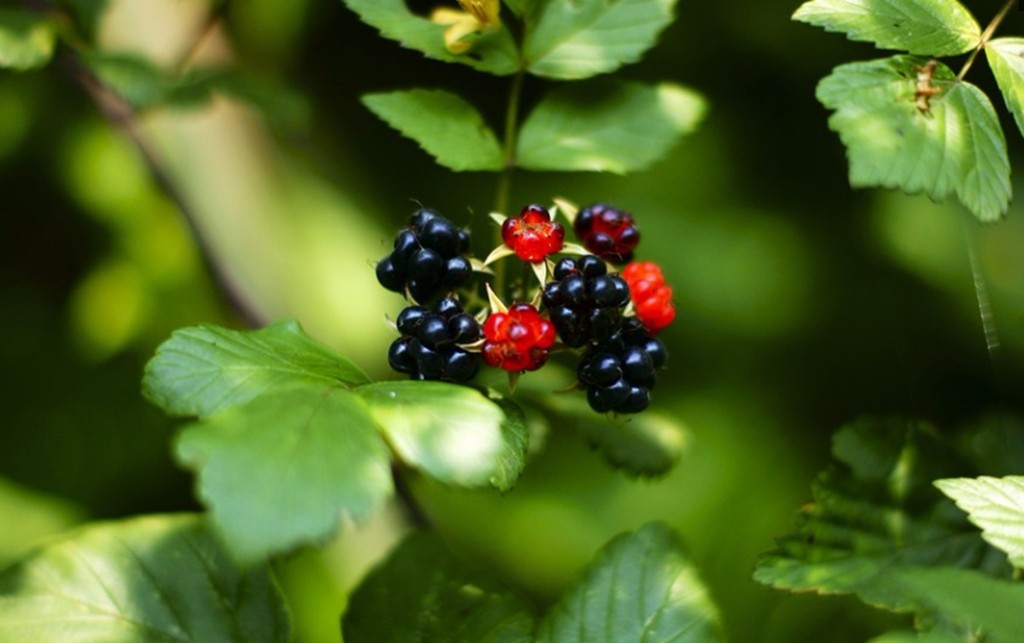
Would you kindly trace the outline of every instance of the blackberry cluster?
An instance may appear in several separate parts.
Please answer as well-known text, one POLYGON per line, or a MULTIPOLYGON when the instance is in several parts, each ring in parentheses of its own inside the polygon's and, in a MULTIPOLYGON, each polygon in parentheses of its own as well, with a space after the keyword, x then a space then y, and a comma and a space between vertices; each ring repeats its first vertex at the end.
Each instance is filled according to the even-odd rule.
POLYGON ((640 233, 631 214, 603 203, 597 203, 584 208, 578 213, 574 221, 574 231, 587 249, 602 258, 616 264, 625 264, 632 260, 634 250, 640 239, 640 233))
POLYGON ((629 301, 630 290, 627 284, 620 276, 607 274, 607 265, 596 256, 586 255, 577 259, 567 258, 560 260, 555 266, 553 274, 555 280, 545 286, 541 300, 545 306, 562 342, 569 347, 580 347, 586 344, 607 339, 622 324, 622 310, 629 301))
POLYGON ((464 311, 458 301, 452 297, 445 297, 429 309, 418 305, 406 307, 398 316, 397 326, 401 336, 391 344, 388 354, 389 364, 396 371, 409 374, 415 380, 440 380, 456 382, 465 382, 475 376, 479 368, 480 354, 466 350, 465 346, 479 341, 483 336, 482 329, 477 319, 464 311))
POLYGON ((627 319, 610 339, 587 350, 582 357, 577 370, 579 381, 587 388, 587 399, 592 409, 600 413, 611 411, 622 413, 636 413, 645 409, 650 403, 650 391, 654 387, 656 370, 664 366, 667 359, 667 352, 663 343, 649 334, 637 319, 627 319))
POLYGON ((395 237, 393 251, 376 264, 376 273, 379 283, 388 290, 404 293, 407 289, 413 300, 422 303, 430 302, 439 295, 456 289, 464 283, 471 274, 471 265, 465 254, 469 249, 470 239, 468 231, 459 229, 450 221, 433 210, 424 208, 412 214, 408 227, 401 230, 395 237))

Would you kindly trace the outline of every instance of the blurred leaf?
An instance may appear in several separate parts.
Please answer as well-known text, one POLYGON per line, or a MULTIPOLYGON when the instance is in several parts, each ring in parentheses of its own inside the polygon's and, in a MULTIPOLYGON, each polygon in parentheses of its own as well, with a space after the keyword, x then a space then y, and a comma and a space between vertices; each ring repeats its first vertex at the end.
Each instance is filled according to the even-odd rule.
POLYGON ((198 494, 211 510, 211 518, 235 559, 247 565, 303 544, 322 540, 335 531, 341 517, 360 518, 375 508, 392 492, 389 454, 363 401, 351 392, 337 386, 309 386, 271 391, 241 406, 234 406, 186 429, 177 440, 176 451, 180 461, 198 474, 198 494))
POLYGON ((938 480, 934 483, 941 491, 954 500, 959 507, 968 513, 968 519, 982 530, 982 537, 992 545, 1008 553, 1011 564, 1018 568, 1024 568, 1024 476, 1009 476, 1002 478, 984 476, 975 479, 965 478, 938 480))
POLYGON ((509 490, 524 467, 528 435, 521 412, 509 402, 502 408, 472 388, 441 382, 388 381, 365 385, 354 389, 367 403, 371 413, 393 449, 403 461, 443 483, 474 487, 491 484, 503 491, 509 490))
POLYGON ((67 7, 76 20, 87 40, 93 40, 108 6, 110 0, 58 0, 58 4, 67 7))
POLYGON ((127 643, 159 641, 218 641, 244 643, 284 643, 289 640, 289 625, 283 603, 266 568, 243 573, 235 569, 196 516, 156 516, 91 526, 45 548, 0 575, 0 640, 22 643, 50 643, 56 641, 127 643))
POLYGON ((517 161, 520 166, 534 170, 605 171, 621 174, 644 169, 665 155, 680 137, 693 131, 705 113, 705 102, 695 92, 671 83, 650 86, 641 84, 603 81, 583 85, 571 84, 553 91, 532 112, 524 123, 518 144, 517 161))
MULTIPOLYGON (((1024 628, 1024 584, 994 578, 975 571, 943 567, 900 569, 893 574, 892 582, 897 592, 906 595, 909 601, 920 606, 918 619, 945 632, 957 632, 959 641, 987 641, 1008 643, 1019 640, 1024 628)), ((934 640, 941 641, 949 640, 938 635, 934 640)), ((926 642, 934 639, 925 637, 926 642)))
POLYGON ((29 11, 17 8, 2 7, 0 11, 0 67, 23 71, 41 67, 50 61, 54 52, 56 33, 53 23, 49 20, 29 11))
POLYGON ((1007 107, 1013 115, 1020 131, 1024 134, 1024 38, 1016 37, 995 38, 986 43, 985 50, 988 62, 1006 103, 1007 107))
POLYGON ((444 40, 445 26, 431 22, 412 13, 403 0, 342 0, 350 9, 359 15, 360 19, 379 30, 384 37, 397 41, 405 47, 420 51, 429 58, 465 64, 479 70, 499 75, 514 74, 520 67, 517 46, 511 34, 503 24, 498 31, 475 38, 468 53, 460 55, 451 54, 446 48, 444 40))
POLYGON ((407 537, 384 563, 371 572, 352 596, 342 621, 343 639, 350 643, 405 643, 411 641, 422 643, 530 643, 535 621, 528 604, 490 577, 467 567, 453 556, 437 535, 427 532, 417 532, 407 537))
POLYGON ((814 501, 801 508, 796 532, 778 540, 777 549, 761 557, 755 573, 755 580, 782 589, 823 593, 858 593, 864 601, 900 611, 915 607, 887 580, 891 571, 911 566, 943 565, 976 568, 992 574, 1009 574, 1004 555, 985 544, 960 511, 931 485, 933 479, 968 473, 971 467, 947 444, 937 438, 929 426, 909 421, 864 419, 841 429, 832 440, 835 463, 818 477, 812 487, 814 501))
POLYGON ((580 79, 612 71, 625 64, 639 61, 645 52, 654 46, 659 35, 674 19, 675 0, 580 0, 573 2, 538 2, 535 23, 527 31, 524 44, 524 56, 528 71, 536 75, 564 80, 580 79))
POLYGON ((681 456, 687 440, 686 430, 668 417, 649 410, 641 414, 613 417, 609 415, 595 413, 582 396, 549 393, 535 396, 530 399, 556 416, 555 425, 571 427, 580 433, 601 451, 610 464, 632 475, 641 476, 656 476, 669 472, 681 456))
POLYGON ((670 529, 662 523, 649 523, 633 533, 618 536, 604 547, 578 583, 567 591, 542 619, 538 630, 537 643, 558 643, 604 641, 623 643, 649 641, 671 641, 685 643, 724 640, 717 611, 694 567, 684 554, 678 541, 670 529))
POLYGON ((296 321, 285 321, 254 331, 237 331, 215 326, 198 326, 175 331, 170 339, 161 345, 146 367, 142 390, 149 399, 172 415, 203 417, 228 407, 245 403, 269 392, 279 392, 284 388, 327 383, 353 385, 368 383, 370 379, 356 366, 305 335, 296 321))
POLYGON ((362 99, 363 103, 380 118, 409 138, 414 140, 440 164, 457 171, 487 170, 500 171, 504 165, 502 149, 495 135, 474 107, 457 95, 439 90, 413 89, 409 90, 365 95, 362 99))
POLYGON ((215 69, 197 69, 178 75, 161 69, 145 58, 133 55, 93 53, 82 56, 82 60, 98 81, 135 109, 144 110, 160 106, 170 106, 180 108, 199 106, 211 99, 213 85, 223 72, 215 69))
POLYGON ((504 0, 504 4, 515 14, 521 17, 525 15, 527 21, 532 21, 537 11, 541 4, 541 0, 504 0))
POLYGON ((912 194, 923 192, 933 199, 940 200, 955 192, 963 204, 981 221, 998 220, 1007 209, 1011 192, 1006 144, 998 119, 987 97, 975 86, 955 79, 948 67, 938 64, 933 77, 935 87, 942 92, 930 98, 928 110, 922 111, 915 102, 916 74, 927 61, 907 56, 898 56, 887 59, 840 65, 818 85, 817 97, 826 107, 837 111, 829 119, 830 128, 838 133, 846 146, 850 165, 850 183, 855 187, 878 186, 901 189, 912 194))
POLYGON ((872 639, 868 643, 963 643, 963 638, 952 633, 934 630, 927 632, 897 631, 887 633, 872 639))
POLYGON ((21 556, 41 538, 49 537, 68 529, 83 518, 81 509, 62 499, 33 491, 0 477, 0 516, 3 516, 3 527, 0 531, 0 570, 13 560, 21 556))
POLYGON ((226 95, 240 100, 258 109, 270 123, 293 129, 303 130, 307 128, 310 120, 310 107, 303 96, 285 85, 271 81, 266 81, 250 74, 228 69, 216 77, 211 86, 226 95))
POLYGON ((948 56, 967 52, 976 47, 981 41, 981 29, 969 11, 956 0, 888 0, 881 2, 874 0, 813 0, 800 6, 794 14, 792 19, 823 28, 828 31, 844 33, 852 40, 871 42, 879 48, 905 50, 912 54, 927 56, 948 56))

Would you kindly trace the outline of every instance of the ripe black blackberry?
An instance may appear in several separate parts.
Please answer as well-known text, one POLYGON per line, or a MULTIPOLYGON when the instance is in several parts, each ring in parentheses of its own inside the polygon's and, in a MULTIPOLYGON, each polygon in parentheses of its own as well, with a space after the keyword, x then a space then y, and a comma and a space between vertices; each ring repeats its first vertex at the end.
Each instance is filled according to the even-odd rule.
POLYGON ((450 221, 433 210, 422 208, 411 215, 409 226, 403 229, 396 235, 392 252, 377 262, 376 273, 379 283, 388 290, 403 293, 407 290, 414 300, 421 303, 428 303, 444 292, 455 290, 467 280, 471 272, 471 265, 465 254, 469 249, 470 240, 468 231, 459 229, 450 221))
POLYGON ((620 276, 607 274, 607 267, 603 261, 593 255, 586 255, 576 259, 568 258, 560 260, 556 265, 553 274, 555 280, 545 285, 542 300, 563 344, 572 347, 580 347, 588 343, 599 342, 609 337, 621 324, 622 310, 629 301, 629 286, 620 276))
POLYGON ((388 354, 389 364, 394 370, 411 375, 412 379, 463 382, 470 380, 479 370, 480 354, 466 350, 465 346, 478 341, 483 337, 481 326, 473 316, 465 312, 455 298, 447 297, 440 300, 430 309, 415 304, 406 308, 398 315, 397 326, 401 336, 391 344, 388 354))
POLYGON ((656 371, 664 366, 667 360, 667 352, 663 343, 649 334, 637 319, 627 319, 619 329, 606 341, 587 350, 582 357, 577 372, 579 381, 586 387, 588 403, 597 412, 637 413, 645 409, 650 403, 650 392, 655 383, 656 371))

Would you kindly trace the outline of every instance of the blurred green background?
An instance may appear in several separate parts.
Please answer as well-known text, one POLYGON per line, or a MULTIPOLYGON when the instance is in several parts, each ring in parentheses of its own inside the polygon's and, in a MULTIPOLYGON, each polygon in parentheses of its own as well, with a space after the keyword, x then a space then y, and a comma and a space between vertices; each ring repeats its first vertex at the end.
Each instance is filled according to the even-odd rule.
MULTIPOLYGON (((654 398, 657 410, 678 417, 691 431, 677 470, 661 480, 635 481, 611 469, 576 434, 554 431, 511 494, 456 492, 413 479, 412 488, 440 532, 466 557, 494 567, 541 601, 553 596, 610 536, 655 518, 670 522, 687 542, 719 605, 733 641, 861 641, 899 621, 844 599, 784 595, 749 580, 757 555, 788 529, 814 475, 827 461, 831 432, 859 414, 919 415, 949 432, 993 410, 1020 411, 1024 399, 1024 212, 1017 199, 1004 223, 981 227, 957 205, 847 186, 844 152, 814 97, 815 83, 839 63, 885 54, 788 20, 797 2, 766 0, 724 3, 680 1, 677 20, 643 62, 620 71, 623 78, 678 81, 705 94, 711 109, 703 126, 650 171, 632 176, 520 173, 514 181, 512 203, 607 200, 634 213, 644 233, 640 256, 660 261, 675 291, 679 320, 664 335, 673 357, 654 398), (989 352, 978 312, 970 252, 992 301, 1001 347, 989 352)), ((494 175, 450 173, 371 115, 357 100, 362 93, 414 86, 451 88, 478 104, 492 124, 500 124, 508 81, 428 60, 379 37, 336 0, 246 0, 229 5, 222 24, 205 39, 196 59, 227 60, 302 97, 308 107, 304 125, 283 124, 226 98, 188 112, 154 110, 139 122, 192 215, 189 221, 155 184, 132 143, 106 121, 60 62, 37 74, 0 73, 0 189, 5 196, 0 277, 0 347, 6 415, 0 435, 0 565, 35 543, 83 521, 163 511, 196 510, 190 479, 172 463, 168 445, 176 426, 139 396, 140 371, 158 343, 178 327, 207 321, 239 327, 291 316, 377 377, 390 377, 383 354, 391 334, 383 316, 396 314, 402 302, 376 285, 371 264, 388 250, 392 232, 420 202, 480 228, 494 198, 494 175)), ((297 642, 336 642, 346 592, 405 530, 401 509, 389 507, 367 525, 351 526, 323 551, 301 553, 277 566, 297 618, 297 642)), ((172 65, 201 31, 211 7, 202 0, 111 0, 99 33, 104 51, 139 53, 172 65)), ((1019 132, 997 100, 1014 165, 1020 168, 1024 151, 1019 132)), ((983 25, 1003 2, 967 2, 983 25)), ((969 79, 997 97, 990 73, 979 63, 969 79)), ((525 86, 527 106, 551 85, 531 78, 525 86)), ((1014 11, 1000 33, 1024 33, 1024 19, 1014 11)), ((490 239, 476 238, 478 255, 490 239)))

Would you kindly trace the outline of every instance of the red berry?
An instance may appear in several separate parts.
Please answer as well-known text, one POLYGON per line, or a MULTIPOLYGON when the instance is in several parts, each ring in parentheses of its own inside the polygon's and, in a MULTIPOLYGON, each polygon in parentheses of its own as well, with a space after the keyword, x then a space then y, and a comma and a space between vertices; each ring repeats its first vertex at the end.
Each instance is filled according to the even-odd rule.
POLYGON ((555 328, 549 320, 542 317, 534 306, 527 304, 515 304, 505 313, 493 313, 486 320, 483 328, 486 340, 482 348, 482 355, 487 364, 512 372, 537 370, 546 362, 549 348, 554 344, 556 336, 555 328))
POLYGON ((514 251, 519 258, 532 263, 543 261, 547 256, 560 251, 564 242, 564 228, 559 224, 551 221, 550 213, 543 207, 538 205, 529 205, 523 209, 518 217, 508 217, 502 225, 502 238, 505 244, 514 251))
POLYGON ((640 234, 631 214, 605 204, 595 204, 580 210, 574 222, 574 231, 587 249, 605 260, 620 264, 629 262, 632 258, 632 252, 639 242, 640 234))
POLYGON ((661 270, 653 261, 629 263, 620 274, 629 286, 631 298, 634 303, 637 317, 650 333, 655 333, 671 324, 676 314, 672 301, 672 290, 665 283, 661 270))

